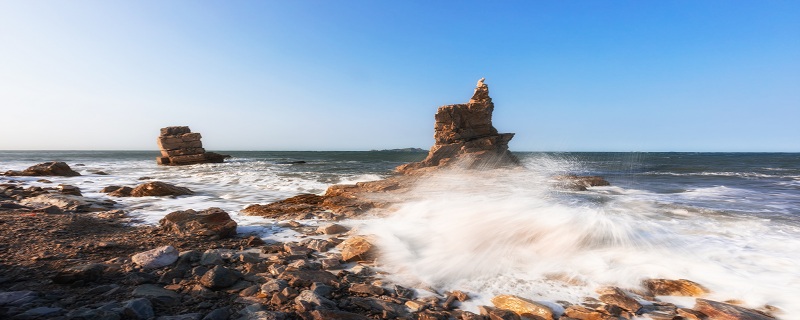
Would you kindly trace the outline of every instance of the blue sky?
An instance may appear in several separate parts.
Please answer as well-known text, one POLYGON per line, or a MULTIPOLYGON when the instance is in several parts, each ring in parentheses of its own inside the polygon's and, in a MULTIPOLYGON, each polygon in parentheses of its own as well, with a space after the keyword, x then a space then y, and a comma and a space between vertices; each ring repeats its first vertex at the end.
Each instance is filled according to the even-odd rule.
POLYGON ((433 141, 433 115, 439 105, 467 102, 478 78, 485 77, 496 106, 493 123, 500 132, 517 132, 510 149, 522 151, 800 151, 800 1, 165 1, 0 1, 0 119, 0 150, 28 149, 153 150, 160 126, 187 125, 204 136, 204 146, 211 150, 364 150, 409 147, 429 148, 433 141))

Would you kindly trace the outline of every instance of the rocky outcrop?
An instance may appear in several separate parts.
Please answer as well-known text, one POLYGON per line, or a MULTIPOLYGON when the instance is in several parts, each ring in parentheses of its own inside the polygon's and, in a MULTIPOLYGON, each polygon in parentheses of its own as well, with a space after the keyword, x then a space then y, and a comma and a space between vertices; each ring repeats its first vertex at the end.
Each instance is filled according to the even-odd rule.
POLYGON ((231 219, 228 213, 219 208, 212 207, 198 212, 191 209, 182 211, 176 211, 168 214, 158 222, 165 230, 182 235, 196 235, 205 236, 217 239, 231 237, 236 234, 237 223, 231 219))
POLYGON ((446 166, 457 162, 471 168, 490 168, 507 165, 519 165, 519 160, 508 151, 508 143, 514 137, 513 133, 500 133, 492 126, 492 114, 494 105, 489 95, 488 86, 484 83, 484 79, 480 79, 478 83, 472 98, 467 104, 446 105, 438 108, 435 118, 435 144, 430 150, 427 158, 420 162, 406 164, 398 167, 397 171, 405 174, 414 173, 426 168, 446 166))
POLYGON ((647 279, 642 282, 644 287, 648 289, 651 295, 678 296, 685 296, 698 297, 709 293, 709 290, 703 286, 695 282, 684 279, 675 280, 667 279, 647 279))
POLYGON ((73 170, 64 162, 46 162, 32 166, 22 171, 8 171, 3 174, 7 176, 64 176, 66 177, 77 176, 81 174, 73 170))
POLYGON ((200 133, 192 133, 188 126, 174 126, 170 127, 162 128, 158 139, 158 145, 161 151, 161 157, 156 158, 159 165, 187 165, 205 163, 220 163, 230 156, 211 152, 206 152, 202 145, 200 133))
POLYGON ((139 185, 134 188, 123 186, 109 186, 102 189, 100 192, 107 193, 111 196, 120 197, 134 197, 157 196, 172 196, 172 197, 184 195, 192 195, 194 192, 187 188, 173 185, 168 183, 157 181, 152 181, 139 185))
POLYGON ((775 319, 775 318, 754 310, 742 307, 720 302, 703 299, 697 299, 693 309, 705 315, 710 319, 733 320, 766 320, 775 319))

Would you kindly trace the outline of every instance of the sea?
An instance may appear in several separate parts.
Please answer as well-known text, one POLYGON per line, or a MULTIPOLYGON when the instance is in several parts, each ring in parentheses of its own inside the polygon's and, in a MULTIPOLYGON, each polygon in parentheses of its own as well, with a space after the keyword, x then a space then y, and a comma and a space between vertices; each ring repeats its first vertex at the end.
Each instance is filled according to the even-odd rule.
MULTIPOLYGON (((588 297, 596 297, 595 289, 604 286, 638 287, 643 278, 690 279, 710 289, 710 300, 737 300, 745 306, 759 308, 769 305, 783 310, 778 315, 785 319, 800 318, 800 165, 800 153, 602 153, 538 152, 516 153, 524 167, 512 170, 448 170, 419 180, 390 215, 368 215, 342 223, 374 236, 381 253, 376 266, 389 281, 440 293, 447 290, 463 290, 474 297, 464 308, 485 304, 496 294, 515 294, 561 309, 560 301, 579 302, 588 297), (553 176, 567 174, 600 175, 612 184, 583 191, 564 190, 553 183, 553 176)), ((177 198, 113 198, 139 224, 154 224, 167 213, 178 210, 218 207, 228 211, 239 224, 239 232, 274 240, 297 237, 279 221, 238 215, 248 205, 269 203, 303 193, 323 194, 330 185, 377 180, 390 176, 395 166, 425 158, 425 152, 366 151, 360 152, 296 152, 222 151, 233 156, 224 163, 175 167, 155 165, 156 151, 0 151, 0 171, 20 170, 45 161, 65 161, 82 177, 47 177, 52 183, 37 182, 41 177, 0 177, 0 184, 13 180, 42 187, 63 184, 77 185, 86 197, 107 199, 100 189, 110 185, 136 186, 148 178, 190 188, 196 194, 177 198)), ((694 298, 660 297, 679 306, 692 307, 694 298)))

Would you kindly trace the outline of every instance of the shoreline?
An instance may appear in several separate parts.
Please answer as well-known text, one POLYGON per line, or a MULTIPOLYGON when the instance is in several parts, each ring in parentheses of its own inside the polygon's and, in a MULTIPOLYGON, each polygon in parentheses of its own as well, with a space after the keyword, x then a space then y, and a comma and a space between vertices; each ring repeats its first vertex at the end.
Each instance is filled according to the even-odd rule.
MULTIPOLYGON (((409 294, 425 292, 425 288, 411 290, 388 283, 380 264, 375 265, 374 256, 347 261, 334 246, 361 236, 353 234, 319 235, 317 227, 304 225, 302 220, 291 220, 281 225, 298 233, 297 239, 306 242, 264 243, 253 237, 241 238, 242 233, 230 238, 215 239, 202 236, 178 236, 161 226, 129 226, 122 208, 117 205, 100 212, 71 212, 68 207, 48 214, 49 207, 21 208, 0 211, 6 254, 0 263, 7 272, 0 283, 0 295, 21 295, 23 303, 3 301, 0 314, 16 319, 56 318, 75 319, 102 316, 136 317, 132 304, 149 302, 154 316, 180 316, 186 320, 227 312, 230 316, 208 319, 329 319, 392 318, 437 319, 515 319, 507 310, 519 304, 551 314, 551 318, 628 318, 645 315, 655 319, 680 317, 691 319, 690 310, 683 310, 668 303, 655 301, 655 296, 638 288, 626 289, 599 288, 600 300, 588 296, 582 301, 540 303, 512 297, 509 303, 497 302, 495 306, 479 306, 475 313, 459 309, 461 302, 470 305, 470 292, 433 292, 414 298, 409 294), (145 269, 130 260, 132 255, 170 244, 182 253, 183 259, 161 268, 145 269), (231 270, 236 282, 222 287, 202 283, 203 278, 213 267, 231 270), (83 273, 74 270, 100 263, 102 271, 83 273), (66 283, 55 283, 66 274, 78 274, 66 283), (277 283, 279 290, 264 289, 277 283), (214 262, 202 262, 207 255, 214 262), (352 261, 368 258, 361 264, 352 261)), ((383 180, 351 186, 332 186, 328 193, 358 200, 372 199, 351 188, 378 194, 397 190, 383 180)), ((21 184, 3 184, 4 192, 17 189, 20 200, 43 194, 63 194, 65 189, 39 190, 21 184)), ((772 307, 759 311, 746 311, 767 319, 766 312, 780 312, 772 307)), ((4 199, 6 209, 21 201, 4 199)), ((314 215, 318 224, 325 224, 324 215, 314 215)), ((358 218, 360 211, 344 219, 358 218)))

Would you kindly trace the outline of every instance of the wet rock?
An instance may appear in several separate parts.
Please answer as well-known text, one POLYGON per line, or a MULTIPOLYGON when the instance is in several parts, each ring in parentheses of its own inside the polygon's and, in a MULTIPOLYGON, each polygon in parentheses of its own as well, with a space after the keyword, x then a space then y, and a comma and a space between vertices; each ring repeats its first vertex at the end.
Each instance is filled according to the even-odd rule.
POLYGON ((134 197, 157 196, 173 196, 190 195, 194 193, 190 189, 183 187, 179 187, 168 183, 157 181, 151 181, 153 182, 148 182, 135 187, 130 193, 130 196, 134 197))
POLYGON ((611 184, 602 177, 598 176, 588 176, 566 175, 562 175, 553 177, 556 186, 562 188, 570 190, 581 191, 586 191, 588 187, 603 186, 608 186, 611 184))
POLYGON ((70 185, 60 184, 56 188, 61 194, 78 196, 82 196, 80 189, 78 187, 70 185))
POLYGON ((434 133, 435 143, 425 160, 400 166, 396 169, 399 173, 410 174, 432 168, 451 165, 457 163, 472 168, 490 168, 509 165, 519 165, 519 161, 508 149, 508 143, 514 137, 513 133, 499 134, 492 124, 492 116, 494 105, 489 95, 488 87, 481 78, 477 84, 473 96, 467 104, 458 104, 439 107, 435 116, 435 124, 434 133))
POLYGON ((363 236, 354 236, 341 243, 338 247, 341 250, 342 258, 346 262, 370 260, 374 258, 374 249, 368 238, 363 236))
POLYGON ((130 197, 133 190, 133 188, 126 186, 122 186, 124 187, 113 188, 113 191, 108 192, 109 197, 110 196, 119 197, 130 197))
POLYGON ((139 299, 128 300, 124 305, 122 309, 122 314, 129 319, 146 320, 154 317, 155 315, 152 305, 150 301, 144 298, 137 298, 139 299))
POLYGON ((678 308, 676 311, 679 316, 686 320, 701 320, 706 319, 706 315, 698 311, 686 308, 678 308))
POLYGON ((237 223, 231 219, 228 213, 218 208, 213 207, 198 212, 191 209, 182 211, 176 211, 168 214, 158 222, 165 230, 182 235, 201 235, 216 238, 226 238, 234 236, 236 233, 237 223))
POLYGON ((554 312, 548 307, 539 303, 521 297, 510 295, 500 295, 491 299, 491 302, 498 308, 512 311, 523 317, 527 317, 537 319, 545 319, 549 320, 554 318, 554 312))
POLYGON ((202 145, 200 133, 192 133, 188 126, 175 126, 171 127, 162 128, 158 140, 158 145, 161 151, 161 157, 156 158, 159 165, 187 165, 205 163, 220 163, 231 156, 210 152, 206 152, 202 145))
POLYGON ((649 290, 651 295, 678 296, 687 296, 698 297, 709 293, 709 290, 701 285, 689 280, 681 279, 677 280, 661 279, 648 279, 643 281, 643 286, 649 290))
POLYGON ((493 309, 488 312, 489 319, 494 320, 519 320, 521 319, 519 315, 513 311, 501 309, 493 309))
POLYGON ((216 266, 201 276, 200 282, 204 287, 216 290, 229 287, 235 284, 242 277, 240 273, 230 269, 223 266, 216 266))
POLYGON ((636 313, 642 308, 642 304, 635 299, 626 294, 625 292, 618 288, 614 287, 608 287, 606 288, 602 288, 598 290, 599 295, 599 300, 607 304, 619 306, 623 309, 631 312, 636 313))
POLYGON ((301 304, 305 303, 310 304, 313 310, 318 310, 322 309, 327 310, 332 310, 336 309, 336 303, 328 299, 317 294, 310 290, 303 290, 294 300, 296 304, 301 304))
POLYGON ((726 320, 772 320, 774 318, 761 313, 755 310, 754 310, 721 302, 703 299, 696 299, 696 303, 693 309, 706 315, 709 319, 726 320))
POLYGON ((312 213, 318 211, 323 211, 326 209, 321 206, 324 200, 324 197, 312 194, 302 194, 287 199, 264 205, 255 204, 247 207, 240 211, 241 214, 253 216, 262 216, 270 218, 274 218, 301 213, 312 213))
POLYGON ((338 224, 327 224, 325 225, 319 226, 317 230, 317 233, 327 235, 338 234, 343 233, 348 231, 349 230, 345 227, 338 224))
POLYGON ((76 176, 80 176, 79 172, 73 171, 65 162, 45 162, 30 167, 22 171, 8 171, 3 175, 10 176, 63 176, 67 177, 76 176))
POLYGON ((596 310, 587 308, 583 306, 573 305, 566 308, 565 309, 564 315, 568 317, 573 319, 584 320, 607 320, 618 319, 618 317, 603 313, 596 310))
POLYGON ((67 284, 77 282, 77 281, 90 282, 98 280, 103 274, 106 268, 106 265, 95 263, 82 265, 65 269, 57 273, 52 279, 54 283, 63 284, 67 284))
POLYGON ((135 254, 131 258, 134 263, 146 269, 153 269, 171 265, 177 261, 179 253, 173 246, 164 246, 157 248, 151 250, 135 254))

